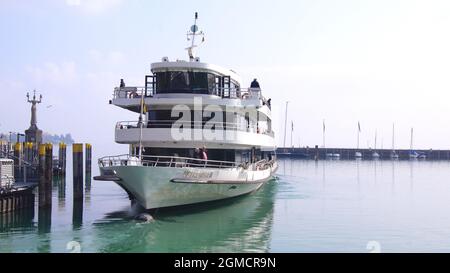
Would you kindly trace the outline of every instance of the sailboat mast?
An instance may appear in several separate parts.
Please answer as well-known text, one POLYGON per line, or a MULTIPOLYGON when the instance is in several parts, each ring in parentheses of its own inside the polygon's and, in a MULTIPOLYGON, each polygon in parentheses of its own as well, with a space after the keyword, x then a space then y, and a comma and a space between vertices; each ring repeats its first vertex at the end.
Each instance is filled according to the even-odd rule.
POLYGON ((410 150, 414 149, 413 148, 413 128, 411 128, 411 135, 410 146, 410 150))
POLYGON ((393 122, 392 129, 392 151, 395 151, 395 137, 394 139, 395 126, 393 122))
POLYGON ((289 101, 286 101, 285 117, 285 123, 284 138, 283 147, 286 148, 286 139, 287 123, 287 119, 288 109, 288 105, 289 101))
POLYGON ((375 132, 375 139, 374 148, 376 151, 377 141, 377 129, 375 132))
POLYGON ((359 150, 360 135, 360 125, 358 121, 357 137, 357 149, 359 150))
POLYGON ((293 144, 293 122, 291 119, 291 147, 293 148, 294 147, 293 144))

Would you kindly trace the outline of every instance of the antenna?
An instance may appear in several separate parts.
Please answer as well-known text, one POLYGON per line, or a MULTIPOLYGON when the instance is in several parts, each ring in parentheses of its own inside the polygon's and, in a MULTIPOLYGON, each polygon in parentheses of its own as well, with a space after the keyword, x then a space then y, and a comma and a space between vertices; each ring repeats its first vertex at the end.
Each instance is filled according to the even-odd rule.
POLYGON ((185 49, 188 50, 188 53, 190 61, 192 61, 195 59, 194 48, 199 46, 195 44, 195 37, 198 36, 202 36, 202 40, 201 43, 205 42, 204 41, 204 35, 203 31, 200 31, 197 25, 198 14, 199 13, 195 12, 194 23, 190 28, 190 29, 187 34, 187 40, 192 42, 190 46, 185 49))

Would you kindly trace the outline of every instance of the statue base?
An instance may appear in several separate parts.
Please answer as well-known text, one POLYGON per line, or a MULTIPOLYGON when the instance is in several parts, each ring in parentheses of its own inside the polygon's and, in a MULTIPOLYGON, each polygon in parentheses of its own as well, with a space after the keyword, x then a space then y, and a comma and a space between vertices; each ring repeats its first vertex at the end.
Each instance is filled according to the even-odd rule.
POLYGON ((42 130, 38 129, 27 129, 29 130, 25 130, 25 141, 27 142, 38 143, 42 143, 42 130))

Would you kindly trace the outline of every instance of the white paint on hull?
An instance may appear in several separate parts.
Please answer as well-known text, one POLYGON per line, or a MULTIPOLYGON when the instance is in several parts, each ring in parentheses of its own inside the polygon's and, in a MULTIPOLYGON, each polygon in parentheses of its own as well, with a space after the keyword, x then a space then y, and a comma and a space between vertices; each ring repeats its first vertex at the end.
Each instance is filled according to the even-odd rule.
POLYGON ((223 199, 237 196, 252 192, 260 188, 265 182, 269 180, 276 169, 277 165, 275 165, 264 170, 246 170, 242 168, 186 168, 164 167, 130 166, 122 166, 100 167, 101 171, 108 170, 114 170, 117 176, 122 180, 117 182, 132 194, 140 205, 147 209, 184 205, 203 202, 223 199), (199 183, 175 183, 170 181, 177 178, 194 179, 198 178, 199 183), (219 181, 222 183, 206 183, 209 181, 219 181))

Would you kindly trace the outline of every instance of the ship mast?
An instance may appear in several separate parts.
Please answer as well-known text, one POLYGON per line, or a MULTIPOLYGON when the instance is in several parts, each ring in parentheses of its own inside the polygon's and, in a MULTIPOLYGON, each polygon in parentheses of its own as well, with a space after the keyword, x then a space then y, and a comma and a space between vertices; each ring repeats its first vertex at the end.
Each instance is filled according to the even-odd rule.
POLYGON ((194 61, 195 59, 194 47, 198 47, 199 43, 198 45, 195 44, 195 40, 196 36, 202 36, 201 44, 202 43, 204 42, 204 35, 203 31, 199 31, 199 29, 197 25, 198 14, 199 13, 195 12, 194 24, 191 27, 187 34, 187 40, 190 41, 191 41, 191 45, 185 49, 189 52, 188 53, 190 61, 194 61))

